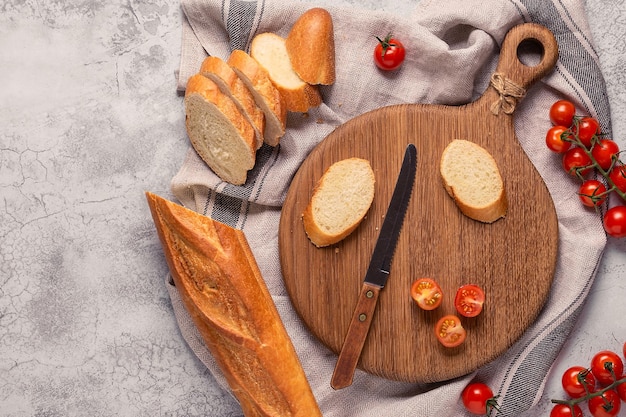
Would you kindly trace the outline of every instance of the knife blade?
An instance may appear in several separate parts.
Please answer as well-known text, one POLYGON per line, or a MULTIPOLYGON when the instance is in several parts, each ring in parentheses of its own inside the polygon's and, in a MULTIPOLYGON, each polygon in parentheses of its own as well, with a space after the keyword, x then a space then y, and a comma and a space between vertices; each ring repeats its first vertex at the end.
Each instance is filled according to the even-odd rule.
POLYGON ((380 292, 384 287, 390 274, 391 264, 414 184, 417 166, 417 151, 415 145, 409 144, 406 148, 402 164, 384 221, 379 234, 349 326, 331 379, 331 387, 336 390, 344 388, 352 384, 353 376, 366 339, 370 328, 380 292))

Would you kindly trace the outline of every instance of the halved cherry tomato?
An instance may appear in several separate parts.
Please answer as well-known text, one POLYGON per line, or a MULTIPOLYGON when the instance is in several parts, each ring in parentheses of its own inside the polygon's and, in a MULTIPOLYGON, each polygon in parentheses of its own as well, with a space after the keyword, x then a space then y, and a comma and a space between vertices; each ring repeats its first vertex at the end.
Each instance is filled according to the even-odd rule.
POLYGON ((614 158, 617 159, 617 156, 620 150, 618 144, 614 141, 610 139, 602 139, 593 145, 591 152, 596 161, 601 168, 606 171, 610 168, 613 163, 614 158))
POLYGON ((578 122, 576 131, 579 139, 584 146, 588 149, 590 149, 592 145, 593 139, 599 132, 599 123, 596 118, 591 117, 587 116, 581 118, 578 122))
POLYGON ((579 398, 587 394, 595 391, 595 385, 596 381, 594 376, 589 369, 587 369, 581 366, 573 366, 565 371, 562 376, 562 386, 565 392, 572 398, 579 398))
POLYGON ((554 152, 559 153, 563 153, 570 149, 572 142, 566 139, 569 137, 570 130, 566 127, 561 125, 555 125, 548 130, 546 134, 546 146, 554 152))
POLYGON ((452 315, 446 315, 437 322, 435 326, 435 334, 439 342, 446 347, 454 347, 458 346, 464 342, 466 338, 466 331, 462 326, 460 319, 456 316, 452 315))
POLYGON ((604 350, 595 354, 591 361, 591 371, 596 379, 599 383, 606 386, 618 379, 622 377, 624 370, 623 362, 619 355, 609 350, 604 350), (613 377, 609 368, 613 370, 615 377, 613 377), (607 365, 609 363, 612 365, 607 365))
POLYGON ((581 408, 575 403, 571 409, 569 405, 563 404, 558 404, 553 407, 549 417, 583 417, 583 413, 581 408), (571 413, 573 409, 573 414, 571 413))
POLYGON ((613 390, 609 389, 599 396, 593 397, 589 399, 588 404, 589 410, 594 417, 612 417, 618 415, 621 407, 620 399, 617 393, 613 390))
POLYGON ((620 164, 614 166, 611 170, 609 174, 609 178, 613 181, 614 185, 622 192, 626 193, 626 165, 620 164))
POLYGON ((399 40, 394 38, 390 33, 383 40, 377 37, 378 43, 374 50, 374 61, 377 67, 383 70, 388 70, 386 71, 394 70, 400 67, 404 61, 406 52, 404 45, 399 40))
POLYGON ((557 100, 551 107, 549 112, 549 116, 551 121, 554 125, 560 125, 568 127, 572 125, 575 112, 575 107, 573 103, 567 100, 557 100))
POLYGON ((415 302, 419 305, 419 307, 425 310, 432 310, 438 307, 441 303, 443 299, 443 293, 439 285, 431 278, 419 278, 412 283, 411 290, 411 296, 415 302))
POLYGON ((484 291, 478 286, 474 284, 467 284, 460 287, 457 291, 454 302, 455 308, 462 316, 469 317, 476 317, 482 310, 485 299, 484 291))
POLYGON ((592 161, 588 154, 580 147, 573 147, 566 152, 563 156, 563 167, 566 172, 574 176, 585 177, 593 168, 592 161))
POLYGON ((581 201, 585 206, 592 207, 601 205, 606 200, 607 196, 606 192, 607 190, 604 184, 597 180, 591 179, 583 181, 579 189, 578 194, 581 201))
POLYGON ((493 409, 497 409, 497 402, 492 390, 488 385, 478 382, 475 382, 468 384, 461 394, 461 399, 466 410, 473 414, 480 415, 488 415, 493 409))

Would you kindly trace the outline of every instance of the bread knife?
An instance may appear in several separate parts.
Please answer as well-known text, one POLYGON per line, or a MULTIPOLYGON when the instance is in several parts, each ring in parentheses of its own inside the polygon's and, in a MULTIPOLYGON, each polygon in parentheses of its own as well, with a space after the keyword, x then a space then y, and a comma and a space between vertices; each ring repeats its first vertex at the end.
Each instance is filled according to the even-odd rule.
POLYGON ((392 260, 413 189, 417 166, 417 151, 414 144, 409 144, 406 149, 398 178, 368 267, 355 309, 344 340, 331 380, 331 388, 338 390, 351 385, 354 373, 370 328, 380 292, 384 287, 390 274, 392 260))

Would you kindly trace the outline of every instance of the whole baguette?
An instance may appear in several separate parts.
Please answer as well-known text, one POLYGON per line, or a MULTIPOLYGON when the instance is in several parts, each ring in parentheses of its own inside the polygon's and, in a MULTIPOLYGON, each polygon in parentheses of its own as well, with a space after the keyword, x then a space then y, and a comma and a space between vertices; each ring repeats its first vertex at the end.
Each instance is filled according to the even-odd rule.
POLYGON ((329 85, 335 83, 335 55, 334 32, 332 17, 328 11, 322 8, 317 7, 308 10, 299 17, 292 27, 285 40, 285 45, 293 68, 302 80, 310 84, 316 84, 329 85))
POLYGON ((266 286, 243 232, 199 214, 147 191, 146 196, 170 271, 185 307, 224 374, 243 411, 245 416, 290 416, 313 417, 322 416, 296 353, 266 286))

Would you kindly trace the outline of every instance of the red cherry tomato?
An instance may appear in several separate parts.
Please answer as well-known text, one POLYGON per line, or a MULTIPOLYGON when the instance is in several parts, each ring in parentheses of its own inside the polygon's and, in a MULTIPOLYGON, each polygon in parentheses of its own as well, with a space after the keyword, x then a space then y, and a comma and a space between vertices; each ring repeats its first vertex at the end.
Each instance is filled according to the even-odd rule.
POLYGON ((400 67, 404 61, 406 52, 404 45, 398 40, 394 38, 389 34, 383 40, 377 37, 378 43, 374 50, 374 61, 377 67, 383 70, 394 70, 400 67))
POLYGON ((563 156, 563 160, 562 161, 564 170, 570 174, 575 176, 579 176, 584 177, 591 171, 593 167, 591 159, 583 149, 579 147, 573 147, 566 152, 563 156))
POLYGON ((446 315, 437 322, 434 329, 436 337, 441 344, 446 347, 454 347, 458 346, 464 342, 466 338, 466 330, 463 328, 459 318, 453 315, 446 315))
POLYGON ((563 153, 570 149, 572 142, 567 139, 570 133, 569 129, 564 126, 560 125, 555 125, 549 129, 546 135, 546 146, 552 151, 558 153, 563 153))
POLYGON ((595 143, 591 151, 592 155, 598 164, 603 170, 608 171, 613 163, 615 157, 616 160, 619 152, 619 147, 617 143, 612 140, 608 139, 602 139, 595 143))
POLYGON ((583 181, 580 187, 578 192, 580 200, 585 206, 592 207, 601 205, 607 198, 607 194, 605 194, 607 190, 605 185, 601 182, 597 180, 591 179, 583 181))
POLYGON ((411 297, 419 306, 421 308, 425 310, 433 310, 439 306, 443 299, 443 293, 439 285, 431 278, 419 278, 412 283, 411 290, 411 297))
POLYGON ((594 417, 612 417, 618 415, 621 407, 620 399, 618 395, 614 390, 610 389, 605 392, 600 396, 593 397, 589 399, 588 404, 589 410, 594 417))
POLYGON ((577 131, 578 137, 582 144, 588 149, 590 149, 594 138, 599 132, 599 123, 595 118, 591 117, 582 117, 578 122, 577 131))
POLYGON ((619 205, 609 208, 604 216, 603 221, 604 228, 607 234, 615 238, 621 238, 626 237, 626 206, 619 205))
POLYGON ((494 395, 490 387, 483 383, 476 382, 468 384, 461 394, 462 401, 465 407, 470 413, 478 415, 485 415, 490 413, 492 409, 497 409, 496 397, 494 395))
POLYGON ((622 383, 618 385, 616 389, 619 396, 621 400, 626 402, 626 383, 622 383))
POLYGON ((591 361, 591 371, 599 384, 606 386, 615 381, 615 378, 619 379, 623 376, 624 366, 622 360, 618 354, 608 350, 604 350, 595 354, 591 361), (616 377, 613 377, 606 363, 610 363, 616 377))
POLYGON ((556 404, 553 408, 551 412, 549 417, 583 417, 583 413, 581 408, 577 405, 574 405, 571 409, 567 404, 556 404), (572 409, 573 407, 573 415, 572 413, 572 409))
POLYGON ((608 177, 612 180, 615 185, 621 192, 626 193, 626 165, 620 164, 614 166, 611 170, 608 177))
POLYGON ((458 288, 454 302, 455 307, 459 314, 466 317, 475 317, 481 313, 485 299, 484 291, 478 286, 473 284, 467 284, 458 288))
POLYGON ((567 100, 559 100, 552 105, 550 109, 549 115, 551 122, 555 125, 560 125, 568 127, 572 125, 575 112, 575 108, 574 104, 567 100))
POLYGON ((595 383, 596 383, 594 375, 587 369, 581 366, 573 366, 566 370, 562 376, 562 385, 565 392, 572 398, 579 398, 587 394, 595 391, 595 383))

